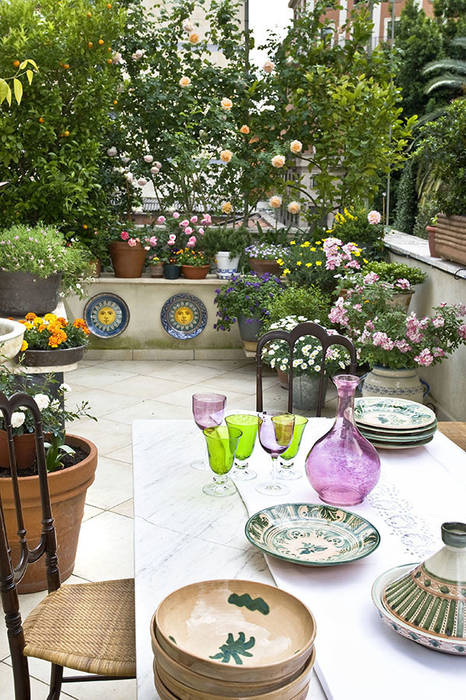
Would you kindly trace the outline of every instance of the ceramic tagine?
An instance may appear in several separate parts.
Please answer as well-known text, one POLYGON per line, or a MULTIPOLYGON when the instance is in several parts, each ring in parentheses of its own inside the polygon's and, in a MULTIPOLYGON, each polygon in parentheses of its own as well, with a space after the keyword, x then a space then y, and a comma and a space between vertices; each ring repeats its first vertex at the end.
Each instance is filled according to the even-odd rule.
POLYGON ((466 656, 466 523, 449 522, 443 524, 441 529, 444 547, 424 562, 414 567, 410 564, 391 569, 380 576, 373 585, 372 598, 384 622, 401 635, 434 650, 466 656))

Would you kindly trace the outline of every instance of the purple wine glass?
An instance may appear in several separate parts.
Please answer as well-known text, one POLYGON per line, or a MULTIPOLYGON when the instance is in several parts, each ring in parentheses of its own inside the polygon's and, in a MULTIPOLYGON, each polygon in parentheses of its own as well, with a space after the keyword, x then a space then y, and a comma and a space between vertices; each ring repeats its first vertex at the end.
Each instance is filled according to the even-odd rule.
MULTIPOLYGON (((222 423, 224 416, 227 396, 216 393, 197 393, 192 395, 192 409, 194 420, 199 429, 202 431, 208 428, 213 428, 218 426, 222 423)), ((196 460, 191 463, 191 467, 198 470, 204 470, 208 468, 204 460, 196 460)))
POLYGON ((278 456, 287 450, 291 442, 293 437, 295 418, 294 414, 270 414, 264 413, 259 416, 259 440, 263 449, 271 455, 272 463, 272 470, 271 479, 258 485, 256 488, 257 492, 267 495, 284 495, 289 493, 289 487, 282 482, 278 482, 276 464, 278 456))
POLYGON ((336 419, 331 429, 313 445, 306 459, 306 473, 311 484, 323 501, 332 505, 349 506, 360 504, 378 482, 380 471, 380 459, 373 445, 361 435, 355 424, 354 415, 354 397, 360 378, 352 375, 337 375, 333 379, 338 392, 338 407, 336 419))

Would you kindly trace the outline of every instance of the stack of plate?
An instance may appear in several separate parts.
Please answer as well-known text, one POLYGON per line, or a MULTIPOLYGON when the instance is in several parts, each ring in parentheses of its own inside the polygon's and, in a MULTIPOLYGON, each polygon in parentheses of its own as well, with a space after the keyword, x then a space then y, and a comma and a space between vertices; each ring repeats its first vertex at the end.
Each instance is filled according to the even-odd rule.
POLYGON ((367 397, 355 399, 355 417, 357 426, 362 435, 378 448, 389 449, 402 449, 416 447, 424 445, 431 441, 437 428, 437 420, 432 410, 425 406, 416 402, 400 398, 382 397, 367 397))
POLYGON ((154 614, 151 624, 152 647, 154 654, 154 679, 156 688, 162 700, 242 700, 304 700, 307 696, 310 678, 315 658, 314 642, 316 630, 314 618, 306 606, 295 597, 277 588, 256 582, 236 580, 214 580, 195 583, 177 590, 164 599, 154 614))

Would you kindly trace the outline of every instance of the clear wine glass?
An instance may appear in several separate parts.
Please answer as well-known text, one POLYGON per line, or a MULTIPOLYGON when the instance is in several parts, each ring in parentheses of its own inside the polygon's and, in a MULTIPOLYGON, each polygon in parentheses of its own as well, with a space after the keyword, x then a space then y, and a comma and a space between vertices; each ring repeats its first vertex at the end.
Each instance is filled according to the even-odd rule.
POLYGON ((270 495, 284 495, 289 493, 289 487, 277 480, 276 467, 278 456, 287 450, 292 440, 293 436, 295 420, 295 416, 289 413, 273 414, 262 413, 259 417, 259 440, 263 449, 271 455, 272 463, 272 470, 271 479, 260 484, 255 488, 259 493, 270 495))
MULTIPOLYGON (((192 395, 192 409, 194 420, 199 429, 203 431, 208 428, 217 427, 222 423, 224 416, 226 401, 226 396, 218 393, 197 393, 192 395)), ((191 463, 191 467, 198 470, 205 470, 208 468, 204 460, 196 460, 191 463)))

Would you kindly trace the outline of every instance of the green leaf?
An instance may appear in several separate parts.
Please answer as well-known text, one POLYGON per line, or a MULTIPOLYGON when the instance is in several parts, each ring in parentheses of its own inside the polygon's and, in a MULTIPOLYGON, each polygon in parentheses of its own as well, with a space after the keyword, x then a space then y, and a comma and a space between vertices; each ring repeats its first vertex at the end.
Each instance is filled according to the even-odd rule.
POLYGON ((14 93, 17 103, 18 104, 20 104, 22 98, 23 92, 23 87, 21 81, 16 78, 13 79, 14 93))
POLYGON ((8 84, 7 83, 4 79, 0 78, 0 104, 5 100, 8 94, 9 88, 8 84))
POLYGON ((32 84, 33 75, 33 71, 29 69, 26 72, 27 78, 30 86, 31 82, 32 84))
POLYGON ((26 59, 26 62, 32 65, 37 71, 39 70, 37 65, 35 61, 31 59, 26 59))

